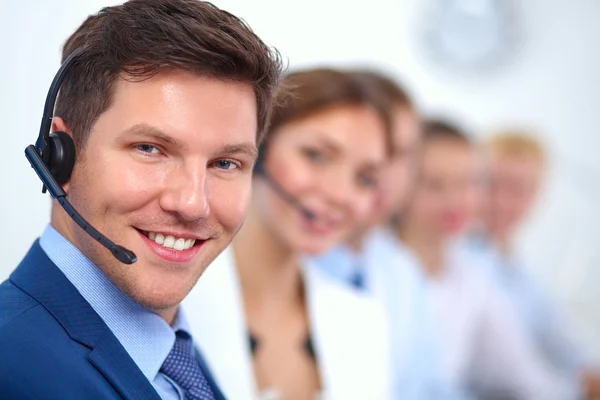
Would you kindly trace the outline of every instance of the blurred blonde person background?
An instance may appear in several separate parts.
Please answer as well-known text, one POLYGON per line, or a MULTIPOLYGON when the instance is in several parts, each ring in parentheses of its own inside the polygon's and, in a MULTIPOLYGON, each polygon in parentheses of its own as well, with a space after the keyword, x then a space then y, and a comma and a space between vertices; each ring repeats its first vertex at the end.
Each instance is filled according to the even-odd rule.
POLYGON ((474 263, 487 274, 510 301, 512 310, 544 356, 545 360, 562 376, 570 379, 574 391, 579 391, 582 397, 596 398, 600 396, 600 376, 589 351, 566 314, 559 305, 533 276, 530 263, 515 250, 515 234, 521 223, 529 214, 535 203, 542 186, 548 162, 543 146, 534 134, 525 130, 513 129, 494 134, 484 144, 488 176, 488 189, 483 192, 480 230, 471 237, 464 249, 475 257, 474 263))
POLYGON ((469 138, 457 127, 445 121, 431 120, 425 123, 419 162, 419 175, 398 228, 398 234, 407 251, 413 254, 416 265, 425 273, 429 282, 429 290, 443 342, 442 364, 450 380, 479 398, 490 399, 574 399, 576 395, 562 377, 549 369, 510 308, 508 301, 486 276, 471 265, 472 260, 455 251, 451 241, 463 232, 468 225, 479 166, 475 147, 469 138))

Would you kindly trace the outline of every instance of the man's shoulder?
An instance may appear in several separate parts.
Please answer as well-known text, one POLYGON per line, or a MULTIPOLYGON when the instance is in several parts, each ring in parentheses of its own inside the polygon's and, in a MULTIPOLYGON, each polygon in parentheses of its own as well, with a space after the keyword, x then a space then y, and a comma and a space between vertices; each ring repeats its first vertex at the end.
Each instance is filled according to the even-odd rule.
POLYGON ((71 339, 62 326, 46 308, 11 282, 7 280, 0 285, 0 399, 41 398, 57 395, 63 398, 82 398, 87 393, 92 393, 92 397, 116 398, 116 393, 87 359, 90 349, 71 339))
POLYGON ((8 368, 14 368, 36 364, 40 366, 49 365, 46 361, 53 358, 68 357, 69 350, 74 348, 72 341, 64 329, 46 308, 10 281, 5 281, 0 286, 0 372, 3 369, 2 365, 8 368))
POLYGON ((22 290, 13 284, 9 279, 0 284, 0 332, 5 326, 10 324, 22 314, 39 305, 37 301, 22 290))
MULTIPOLYGON (((62 351, 71 340, 65 330, 46 308, 33 298, 10 281, 5 281, 0 286, 0 364, 7 361, 11 354, 17 357, 21 351, 27 351, 30 359, 36 357, 35 353, 45 346, 48 355, 55 351, 62 351)), ((18 362, 28 363, 28 356, 18 362)))

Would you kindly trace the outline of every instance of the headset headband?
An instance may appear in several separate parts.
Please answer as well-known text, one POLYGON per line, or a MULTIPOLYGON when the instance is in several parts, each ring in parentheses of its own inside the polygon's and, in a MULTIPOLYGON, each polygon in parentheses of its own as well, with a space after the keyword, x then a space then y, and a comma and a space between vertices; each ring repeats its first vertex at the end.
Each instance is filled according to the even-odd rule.
POLYGON ((48 143, 48 139, 50 132, 54 109, 60 87, 67 76, 74 63, 74 58, 82 52, 82 48, 78 48, 73 51, 61 65, 54 78, 49 89, 46 99, 38 138, 36 142, 36 147, 40 149, 44 148, 48 143))

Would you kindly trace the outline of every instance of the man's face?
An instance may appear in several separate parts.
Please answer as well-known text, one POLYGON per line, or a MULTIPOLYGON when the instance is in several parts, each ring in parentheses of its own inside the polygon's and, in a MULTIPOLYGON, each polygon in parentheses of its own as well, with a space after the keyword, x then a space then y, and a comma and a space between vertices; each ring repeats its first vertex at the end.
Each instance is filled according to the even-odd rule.
POLYGON ((476 160, 472 148, 466 143, 457 140, 441 139, 432 139, 423 144, 420 169, 420 175, 408 208, 406 217, 413 220, 416 226, 430 237, 444 239, 449 238, 462 232, 466 226, 471 208, 473 186, 475 182, 476 160))
POLYGON ((491 179, 490 198, 487 223, 490 233, 497 237, 505 237, 511 234, 531 208, 535 202, 542 177, 541 168, 535 160, 526 157, 510 156, 498 156, 492 156, 491 167, 491 179))
POLYGON ((415 159, 420 136, 420 127, 418 117, 414 111, 406 107, 398 107, 393 114, 393 125, 394 155, 391 160, 387 163, 382 172, 379 182, 377 201, 377 209, 374 215, 376 223, 386 220, 400 212, 404 204, 406 196, 409 190, 415 170, 415 159))
POLYGON ((67 235, 125 294, 152 311, 173 309, 185 297, 208 265, 230 242, 244 220, 251 187, 251 174, 256 155, 256 101, 253 89, 249 85, 206 78, 179 71, 161 73, 143 82, 129 82, 120 78, 116 84, 112 104, 95 122, 83 150, 79 153, 72 177, 67 187, 69 199, 88 221, 113 241, 133 251, 139 260, 130 266, 120 263, 105 249, 68 219, 65 213, 59 215, 68 228, 67 235))

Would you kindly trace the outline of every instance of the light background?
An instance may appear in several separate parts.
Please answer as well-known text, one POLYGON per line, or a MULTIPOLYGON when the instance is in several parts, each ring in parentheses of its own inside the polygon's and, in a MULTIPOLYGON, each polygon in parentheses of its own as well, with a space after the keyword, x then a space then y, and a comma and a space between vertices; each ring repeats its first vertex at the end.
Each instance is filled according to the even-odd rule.
MULTIPOLYGON (((600 351, 600 290, 596 290, 600 277, 600 215, 595 207, 600 203, 600 135, 598 131, 600 124, 600 2, 596 0, 532 0, 516 2, 519 49, 496 69, 476 73, 463 70, 449 70, 424 58, 419 34, 433 0, 375 0, 355 2, 346 0, 216 0, 216 4, 241 17, 268 43, 278 48, 292 68, 314 65, 373 65, 394 73, 410 89, 425 112, 451 116, 480 135, 498 127, 513 124, 530 126, 540 131, 551 151, 551 167, 546 188, 539 206, 523 229, 521 247, 535 262, 537 272, 546 284, 567 306, 596 349, 600 351)), ((58 67, 61 44, 87 15, 116 2, 103 0, 1 0, 0 5, 0 40, 2 52, 0 101, 3 153, 0 162, 2 193, 0 200, 0 280, 6 278, 48 221, 50 200, 40 193, 41 185, 22 153, 24 148, 35 141, 48 85, 58 67)))

